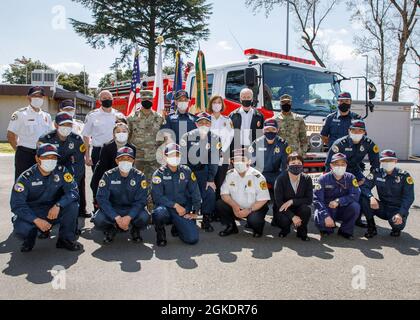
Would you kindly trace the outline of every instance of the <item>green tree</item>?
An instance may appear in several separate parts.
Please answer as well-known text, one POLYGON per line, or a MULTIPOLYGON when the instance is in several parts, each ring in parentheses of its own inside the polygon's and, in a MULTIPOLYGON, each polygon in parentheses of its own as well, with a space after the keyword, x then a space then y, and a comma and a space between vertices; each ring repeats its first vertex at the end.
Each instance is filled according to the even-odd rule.
POLYGON ((64 89, 71 91, 78 91, 82 93, 87 94, 89 93, 88 89, 89 81, 89 76, 88 74, 84 72, 80 72, 79 74, 61 74, 58 80, 59 85, 62 85, 64 89))
POLYGON ((12 64, 10 64, 8 69, 4 72, 2 76, 5 82, 12 84, 24 84, 31 83, 31 74, 33 70, 40 69, 50 69, 47 64, 43 63, 39 60, 33 61, 32 59, 24 57, 20 58, 16 58, 12 64))
POLYGON ((165 39, 165 46, 167 50, 167 54, 175 52, 177 48, 187 54, 194 50, 199 40, 207 40, 209 36, 208 21, 212 12, 212 4, 206 4, 206 0, 127 0, 121 1, 105 0, 101 1, 91 0, 72 0, 90 9, 92 13, 93 23, 87 23, 70 18, 71 23, 78 34, 86 38, 88 43, 95 49, 105 48, 107 44, 112 47, 119 46, 121 53, 121 61, 126 61, 137 46, 146 50, 148 62, 148 75, 152 76, 155 72, 156 44, 157 36, 162 35, 165 39))

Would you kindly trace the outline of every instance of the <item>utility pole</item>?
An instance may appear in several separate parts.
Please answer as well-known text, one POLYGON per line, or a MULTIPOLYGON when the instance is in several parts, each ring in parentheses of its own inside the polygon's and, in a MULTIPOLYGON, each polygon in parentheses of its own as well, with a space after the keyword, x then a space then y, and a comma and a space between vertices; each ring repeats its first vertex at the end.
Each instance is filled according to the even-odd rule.
POLYGON ((286 55, 289 55, 289 33, 290 11, 290 0, 287 0, 287 18, 286 37, 286 55))

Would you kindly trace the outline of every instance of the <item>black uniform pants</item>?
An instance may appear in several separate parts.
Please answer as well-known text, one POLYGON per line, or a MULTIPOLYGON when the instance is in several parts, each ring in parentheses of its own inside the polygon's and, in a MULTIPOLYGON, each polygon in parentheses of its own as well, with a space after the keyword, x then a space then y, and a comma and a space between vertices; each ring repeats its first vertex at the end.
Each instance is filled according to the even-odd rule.
POLYGON ((24 147, 18 146, 17 149, 15 156, 15 181, 18 179, 21 174, 36 164, 35 155, 36 157, 36 151, 35 149, 31 149, 24 147))
POLYGON ((98 162, 99 162, 101 149, 103 148, 99 147, 93 147, 91 156, 93 164, 92 167, 92 169, 93 173, 95 169, 98 162))
POLYGON ((79 214, 85 214, 86 212, 86 204, 87 206, 86 197, 86 193, 85 180, 86 176, 85 173, 79 181, 78 180, 79 198, 79 214))
POLYGON ((281 228, 281 232, 284 236, 288 235, 291 231, 291 226, 293 223, 292 219, 295 215, 301 218, 302 222, 301 226, 297 228, 297 236, 302 237, 307 236, 307 226, 310 220, 311 216, 311 208, 306 205, 302 205, 298 207, 292 206, 285 212, 274 212, 273 216, 274 222, 275 220, 275 225, 281 228))
POLYGON ((215 177, 216 191, 216 200, 221 199, 220 192, 222 186, 226 178, 226 175, 229 169, 229 164, 223 164, 223 165, 218 167, 218 169, 217 173, 215 177))
MULTIPOLYGON (((264 229, 265 221, 265 217, 269 209, 267 204, 259 210, 251 213, 247 218, 247 224, 254 232, 262 234, 264 229)), ((216 202, 216 210, 221 218, 222 224, 227 225, 234 225, 236 217, 231 206, 226 203, 221 199, 216 202)))

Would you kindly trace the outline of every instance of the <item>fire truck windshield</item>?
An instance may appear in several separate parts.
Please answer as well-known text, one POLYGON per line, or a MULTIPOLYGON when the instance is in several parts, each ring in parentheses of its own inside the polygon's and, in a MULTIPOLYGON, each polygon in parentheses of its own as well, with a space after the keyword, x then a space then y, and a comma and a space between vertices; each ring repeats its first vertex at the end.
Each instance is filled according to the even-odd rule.
POLYGON ((272 64, 263 64, 263 77, 264 105, 267 109, 275 111, 281 111, 280 102, 280 97, 285 94, 289 94, 293 98, 292 111, 305 116, 320 116, 324 117, 336 110, 337 106, 337 97, 340 91, 339 85, 334 81, 336 76, 327 73, 282 65, 272 64))

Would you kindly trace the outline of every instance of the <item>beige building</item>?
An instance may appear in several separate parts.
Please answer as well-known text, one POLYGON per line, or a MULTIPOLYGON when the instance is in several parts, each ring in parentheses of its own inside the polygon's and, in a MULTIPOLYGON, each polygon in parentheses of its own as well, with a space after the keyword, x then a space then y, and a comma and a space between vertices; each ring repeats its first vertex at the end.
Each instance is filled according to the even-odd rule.
MULTIPOLYGON (((18 109, 28 106, 27 92, 32 85, 20 85, 0 84, 0 141, 6 141, 7 129, 11 116, 18 109)), ((95 106, 95 100, 93 97, 82 94, 78 92, 71 92, 60 88, 56 88, 56 92, 54 93, 50 86, 43 86, 46 94, 46 102, 43 109, 51 114, 53 120, 58 111, 58 106, 61 101, 69 99, 74 100, 77 106, 76 114, 78 119, 83 120, 88 112, 90 112, 95 106)))

